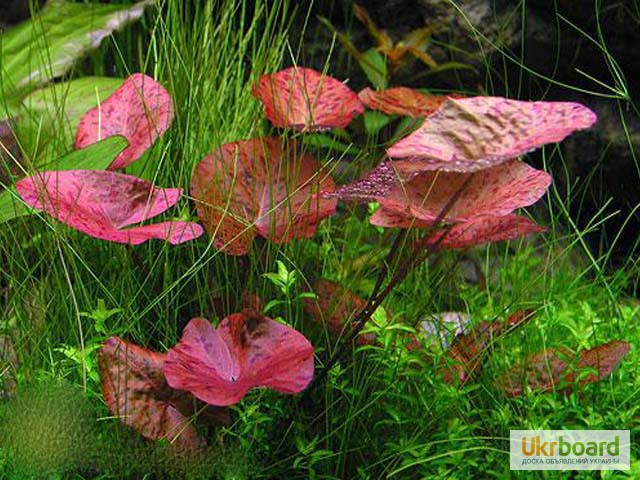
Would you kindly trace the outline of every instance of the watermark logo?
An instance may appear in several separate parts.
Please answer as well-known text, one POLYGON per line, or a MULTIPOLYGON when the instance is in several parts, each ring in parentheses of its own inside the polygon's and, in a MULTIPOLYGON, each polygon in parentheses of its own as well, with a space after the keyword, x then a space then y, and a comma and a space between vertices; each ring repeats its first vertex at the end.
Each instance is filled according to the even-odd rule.
POLYGON ((510 430, 510 470, 630 470, 630 435, 629 430, 510 430))

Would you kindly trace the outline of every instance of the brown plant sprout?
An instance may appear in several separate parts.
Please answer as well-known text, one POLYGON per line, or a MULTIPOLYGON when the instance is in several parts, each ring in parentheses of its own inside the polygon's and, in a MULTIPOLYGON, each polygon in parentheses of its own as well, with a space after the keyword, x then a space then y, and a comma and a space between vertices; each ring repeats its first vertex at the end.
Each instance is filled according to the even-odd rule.
POLYGON ((477 377, 481 370, 486 356, 490 349, 491 345, 495 340, 521 326, 533 318, 535 312, 531 310, 519 310, 504 320, 498 320, 491 322, 482 322, 474 326, 466 333, 461 333, 457 335, 441 361, 438 370, 445 383, 463 385, 473 378, 477 377))
POLYGON ((152 146, 158 137, 168 129, 172 122, 174 110, 172 99, 168 92, 152 78, 140 73, 136 73, 127 78, 123 84, 108 98, 98 106, 90 110, 82 117, 77 130, 75 142, 75 148, 80 149, 114 135, 120 135, 125 137, 129 143, 128 147, 119 154, 110 166, 111 170, 124 168, 142 156, 142 154, 152 146))
POLYGON ((565 393, 569 393, 578 386, 583 386, 600 381, 609 376, 618 366, 630 350, 630 345, 627 341, 614 340, 588 350, 582 350, 577 356, 564 347, 553 349, 547 349, 530 357, 523 363, 515 366, 508 371, 497 381, 497 385, 509 396, 513 397, 522 396, 528 392, 541 393, 559 390, 565 393))
POLYGON ((422 28, 411 31, 395 44, 385 30, 381 29, 377 26, 363 6, 355 4, 353 8, 354 14, 358 20, 366 26, 371 36, 376 40, 377 44, 376 50, 385 55, 389 62, 393 72, 407 65, 409 60, 413 58, 417 59, 430 69, 434 70, 439 67, 438 63, 426 52, 426 48, 430 40, 431 36, 439 27, 439 25, 435 25, 422 28))
POLYGON ((255 236, 260 235, 280 245, 296 238, 309 238, 315 233, 317 226, 322 219, 334 213, 337 203, 335 199, 323 199, 316 195, 321 190, 332 191, 335 187, 333 181, 310 154, 299 151, 296 142, 281 143, 280 139, 273 137, 263 137, 254 139, 224 144, 217 150, 203 159, 195 168, 191 184, 191 193, 197 202, 198 214, 207 232, 212 236, 215 247, 231 255, 243 255, 247 254, 255 236))
MULTIPOLYGON (((203 448, 206 443, 193 426, 193 415, 201 410, 189 393, 170 388, 165 379, 163 372, 166 355, 147 350, 116 337, 110 337, 101 348, 98 356, 103 395, 111 412, 124 423, 133 428, 146 438, 153 440, 165 439, 174 445, 177 450, 186 451, 203 448)), ((203 416, 220 424, 229 424, 229 415, 226 409, 211 409, 209 406, 203 416)))
MULTIPOLYGON (((340 337, 344 333, 349 331, 350 320, 354 318, 355 314, 365 307, 366 301, 357 295, 336 282, 324 279, 320 279, 314 284, 313 288, 316 298, 304 298, 303 305, 305 312, 312 316, 315 321, 326 327, 330 334, 336 337, 340 337)), ((372 345, 375 341, 375 334, 371 333, 358 335, 356 345, 372 345)))
POLYGON ((266 118, 276 127, 288 127, 305 132, 326 130, 336 127, 344 128, 351 122, 352 118, 363 113, 364 109, 357 95, 342 82, 309 68, 297 67, 291 67, 271 75, 263 75, 253 87, 252 94, 264 104, 266 118))

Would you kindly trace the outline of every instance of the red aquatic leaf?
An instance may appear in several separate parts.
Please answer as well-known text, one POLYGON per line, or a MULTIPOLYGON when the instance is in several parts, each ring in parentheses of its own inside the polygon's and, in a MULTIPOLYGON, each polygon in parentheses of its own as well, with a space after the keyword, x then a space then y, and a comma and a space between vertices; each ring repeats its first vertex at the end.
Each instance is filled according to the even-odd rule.
POLYGON ((577 385, 582 386, 602 380, 611 374, 630 350, 630 344, 624 341, 615 340, 591 349, 581 351, 577 357, 564 348, 553 350, 545 350, 528 358, 523 364, 515 366, 501 377, 499 383, 509 396, 520 396, 524 394, 526 387, 537 393, 553 391, 557 387, 561 387, 564 391, 568 392, 577 385))
POLYGON ((447 222, 465 221, 482 216, 505 216, 519 208, 533 204, 545 193, 551 182, 551 177, 545 172, 537 170, 518 160, 511 161, 473 173, 465 173, 437 171, 406 175, 393 169, 396 162, 384 162, 355 182, 340 187, 334 192, 323 193, 323 197, 363 201, 376 200, 388 212, 392 211, 406 217, 429 222, 437 219, 445 207, 455 195, 459 195, 443 219, 447 222))
POLYGON ((459 98, 459 95, 436 95, 426 94, 414 89, 403 87, 396 87, 379 91, 375 91, 367 87, 358 93, 359 100, 367 107, 373 110, 378 110, 387 114, 391 114, 415 117, 427 117, 433 113, 449 98, 459 98))
POLYGON ((180 449, 190 450, 204 446, 205 442, 197 433, 189 419, 176 408, 176 403, 183 402, 184 392, 178 392, 168 387, 163 372, 166 355, 147 350, 127 342, 117 337, 110 337, 101 348, 98 356, 103 395, 110 411, 127 425, 132 427, 146 438, 155 440, 166 439, 180 449))
POLYGON ((297 67, 291 67, 271 75, 263 75, 253 87, 253 95, 261 101, 265 108, 265 115, 275 127, 290 127, 300 130, 308 131, 321 130, 337 127, 346 127, 351 121, 353 117, 362 114, 364 109, 356 94, 340 81, 309 68, 297 67))
POLYGON ((394 165, 396 169, 406 172, 419 172, 437 170, 464 172, 476 171, 505 162, 547 143, 559 142, 574 131, 590 127, 596 121, 596 116, 592 111, 580 104, 567 102, 532 102, 512 100, 499 97, 474 97, 461 99, 449 99, 432 115, 426 119, 420 128, 388 149, 389 157, 399 160, 394 165))
POLYGON ((129 146, 116 157, 109 168, 114 169, 124 168, 139 158, 154 143, 157 138, 169 128, 173 117, 173 104, 169 93, 158 83, 153 79, 141 73, 137 73, 127 78, 123 84, 107 99, 98 106, 87 112, 80 121, 76 135, 75 148, 80 149, 111 136, 118 135, 124 136, 129 141, 129 146))
POLYGON ((32 207, 45 212, 71 227, 94 237, 119 243, 138 244, 153 238, 166 240, 173 244, 181 243, 198 237, 203 233, 202 227, 196 223, 180 221, 163 222, 149 225, 126 228, 158 215, 177 203, 181 194, 181 188, 159 188, 140 178, 114 172, 85 170, 70 170, 68 171, 46 171, 16 182, 16 188, 22 200, 32 207))
POLYGON ((544 232, 545 229, 526 217, 513 214, 500 217, 494 217, 490 216, 478 217, 466 222, 460 223, 433 233, 427 240, 427 244, 442 249, 464 249, 489 243, 516 239, 534 233, 544 232))
POLYGON ((439 370, 445 382, 452 384, 456 383, 464 384, 479 373, 490 345, 494 340, 527 322, 533 317, 534 313, 531 309, 514 312, 507 320, 498 320, 491 322, 482 322, 471 328, 468 332, 457 335, 449 348, 445 353, 444 357, 440 364, 439 370))
MULTIPOLYGON (((353 325, 351 321, 354 319, 355 315, 365 308, 367 302, 357 295, 336 282, 330 281, 325 279, 321 279, 314 284, 314 292, 317 298, 305 298, 303 301, 304 310, 310 315, 319 323, 326 326, 329 332, 337 336, 345 333, 345 326, 349 324, 353 325)), ((376 340, 373 333, 360 334, 356 342, 362 345, 367 344, 371 344, 376 340)))
POLYGON ((250 310, 227 316, 216 329, 206 319, 194 318, 187 326, 179 343, 169 350, 164 368, 165 377, 171 387, 188 391, 201 400, 209 404, 223 406, 234 404, 241 400, 250 389, 258 387, 268 387, 283 393, 293 394, 302 391, 309 384, 314 372, 313 348, 303 335, 293 329, 250 310))
POLYGON ((232 255, 243 255, 247 253, 255 235, 258 234, 277 243, 285 243, 295 238, 309 238, 314 234, 318 224, 322 219, 334 213, 336 206, 336 199, 323 199, 316 195, 320 190, 331 191, 336 187, 328 173, 323 172, 311 155, 297 151, 297 145, 293 142, 282 144, 278 138, 267 137, 224 144, 221 148, 206 157, 197 165, 192 178, 191 194, 198 202, 198 214, 216 247, 232 255))

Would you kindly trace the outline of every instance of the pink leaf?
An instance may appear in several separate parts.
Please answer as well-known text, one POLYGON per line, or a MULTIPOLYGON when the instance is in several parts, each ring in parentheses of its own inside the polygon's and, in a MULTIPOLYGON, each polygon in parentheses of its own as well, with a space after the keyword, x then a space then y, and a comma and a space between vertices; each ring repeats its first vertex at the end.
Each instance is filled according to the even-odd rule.
POLYGON ((517 215, 508 215, 501 217, 484 216, 475 218, 467 222, 457 224, 450 228, 438 231, 431 235, 427 241, 428 245, 443 249, 464 249, 489 243, 516 239, 534 233, 544 232, 546 230, 528 218, 517 215))
POLYGON ((176 407, 176 402, 182 402, 185 394, 171 389, 166 382, 162 371, 167 356, 147 350, 127 342, 117 337, 110 337, 101 348, 98 356, 103 395, 110 411, 127 425, 131 426, 148 439, 166 439, 180 449, 187 450, 203 447, 205 443, 185 416, 176 407))
POLYGON ((551 182, 551 177, 545 172, 537 170, 518 160, 512 160, 474 173, 445 172, 439 171, 406 175, 393 169, 396 162, 383 162, 362 178, 350 184, 341 186, 334 192, 323 193, 323 197, 365 201, 376 200, 388 212, 392 211, 409 218, 414 217, 419 220, 432 221, 438 218, 441 212, 462 187, 460 195, 443 220, 449 222, 465 221, 481 216, 503 216, 509 214, 515 210, 533 204, 545 193, 551 182))
POLYGON ((48 171, 23 179, 16 183, 16 188, 23 201, 33 208, 44 211, 55 218, 73 228, 96 238, 120 243, 137 244, 153 238, 166 240, 173 244, 181 243, 199 237, 203 232, 202 227, 195 223, 178 221, 161 223, 130 228, 124 228, 144 221, 160 214, 177 203, 182 191, 176 188, 159 188, 140 178, 114 172, 85 170, 70 170, 68 171, 48 171))
POLYGON ((461 98, 457 95, 435 95, 425 94, 417 90, 405 87, 396 87, 379 91, 374 91, 367 87, 358 93, 359 100, 367 107, 373 110, 378 110, 387 114, 408 116, 413 117, 427 117, 433 113, 449 98, 461 98))
POLYGON ((320 190, 332 191, 335 187, 328 173, 322 171, 311 155, 297 151, 297 145, 293 142, 281 144, 279 138, 266 137, 225 144, 219 149, 206 157, 196 166, 191 185, 191 194, 198 202, 198 214, 216 247, 232 255, 243 255, 247 253, 255 235, 258 234, 277 243, 285 243, 295 238, 309 238, 315 233, 318 223, 324 218, 334 213, 337 200, 320 198, 317 194, 320 190))
POLYGON ((431 227, 433 222, 421 220, 390 210, 380 207, 370 216, 369 221, 372 225, 387 228, 427 228, 431 227))
POLYGON ((292 394, 304 390, 312 378, 314 369, 313 348, 303 335, 293 329, 250 310, 227 316, 216 329, 207 320, 200 318, 193 319, 187 326, 179 343, 168 352, 164 370, 167 381, 173 388, 188 391, 201 400, 212 405, 226 406, 238 403, 251 388, 268 387, 283 393, 292 394))
POLYGON ((341 82, 329 76, 324 75, 312 69, 299 67, 291 67, 271 75, 263 75, 253 87, 253 95, 261 101, 265 108, 265 115, 275 127, 291 127, 298 130, 309 131, 322 130, 337 127, 346 127, 351 121, 353 117, 362 114, 364 109, 356 94, 341 82))
POLYGON ((471 172, 494 166, 519 156, 547 143, 558 142, 576 130, 588 128, 596 121, 596 116, 591 110, 577 103, 561 102, 532 102, 511 100, 499 97, 473 97, 461 99, 450 99, 441 106, 439 110, 425 120, 420 128, 388 149, 389 157, 400 160, 394 164, 396 168, 405 172, 418 172, 436 170, 471 172))
POLYGON ((124 136, 129 141, 129 147, 122 151, 109 166, 110 170, 124 168, 139 158, 148 148, 152 146, 156 139, 169 128, 173 117, 173 104, 169 93, 158 83, 153 79, 141 73, 137 73, 127 78, 123 84, 105 101, 85 114, 80 121, 76 135, 75 148, 80 149, 111 136, 118 135, 124 136))

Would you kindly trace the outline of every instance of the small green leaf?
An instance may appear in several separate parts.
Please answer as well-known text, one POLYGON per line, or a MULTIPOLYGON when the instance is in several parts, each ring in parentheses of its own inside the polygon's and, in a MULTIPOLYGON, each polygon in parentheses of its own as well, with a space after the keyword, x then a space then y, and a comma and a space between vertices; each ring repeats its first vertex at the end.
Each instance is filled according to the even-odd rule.
POLYGON ((376 49, 372 48, 365 52, 358 58, 356 59, 370 82, 378 90, 387 88, 388 82, 388 72, 386 58, 379 52, 376 49))
POLYGON ((365 129, 367 135, 371 136, 375 136, 378 132, 392 121, 391 117, 382 113, 375 111, 365 111, 363 116, 365 129))

